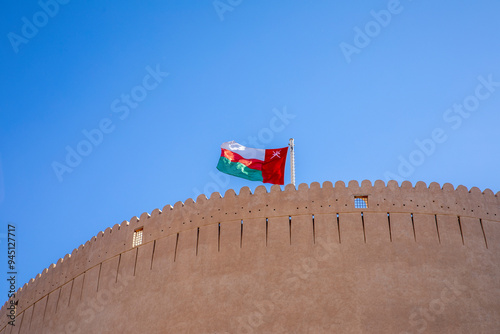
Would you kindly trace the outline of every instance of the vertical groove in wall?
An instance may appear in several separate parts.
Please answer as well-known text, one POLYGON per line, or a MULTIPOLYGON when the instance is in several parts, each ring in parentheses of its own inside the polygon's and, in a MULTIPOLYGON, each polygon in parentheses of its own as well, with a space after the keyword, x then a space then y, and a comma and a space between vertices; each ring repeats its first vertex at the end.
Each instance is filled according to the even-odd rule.
POLYGON ((152 255, 151 259, 150 270, 152 270, 153 266, 154 256, 155 252, 156 240, 154 240, 153 245, 152 255))
POLYGON ((391 213, 387 212, 388 225, 390 238, 390 242, 392 242, 392 232, 391 227, 390 214, 391 213))
POLYGON ((315 244, 315 218, 313 213, 312 217, 312 221, 313 237, 313 244, 315 244))
POLYGON ((220 248, 221 236, 221 225, 219 222, 218 227, 218 252, 220 252, 220 248))
POLYGON ((19 325, 19 329, 18 333, 21 333, 22 327, 24 321, 25 315, 26 317, 26 313, 27 312, 23 311, 24 314, 19 325))
POLYGON ((361 213, 362 227, 363 229, 364 243, 366 243, 366 236, 365 229, 364 216, 362 211, 361 213))
POLYGON ((121 258, 121 252, 119 255, 119 258, 117 266, 117 270, 116 274, 115 283, 117 283, 118 275, 120 266, 121 258))
POLYGON ((28 329, 31 329, 32 320, 35 312, 34 313, 36 304, 37 303, 33 304, 33 309, 30 319, 30 323, 28 329))
POLYGON ((266 218, 266 248, 268 244, 268 218, 266 218))
POLYGON ((241 220, 241 226, 240 241, 240 248, 242 248, 243 231, 243 220, 241 220))
POLYGON ((176 261, 176 257, 178 245, 179 235, 179 233, 177 233, 176 237, 176 241, 174 253, 174 262, 176 261))
POLYGON ((339 240, 339 244, 341 243, 341 239, 340 226, 339 213, 336 214, 337 220, 337 227, 339 240))
POLYGON ((74 283, 74 279, 73 277, 71 285, 70 294, 68 302, 68 306, 70 306, 71 299, 73 290, 74 283))
POLYGON ((100 291, 99 290, 100 279, 102 267, 102 261, 100 264, 98 276, 97 287, 96 292, 100 291))
POLYGON ((291 225, 292 223, 291 216, 289 216, 289 236, 290 246, 292 243, 292 236, 291 225))
POLYGON ((59 302, 62 289, 62 285, 59 289, 58 300, 57 298, 55 313, 57 313, 58 307, 59 302))
POLYGON ((440 237, 438 224, 437 215, 435 215, 435 221, 437 233, 439 243, 441 243, 440 241, 440 237))
POLYGON ((411 213, 411 219, 413 231, 414 239, 415 243, 416 241, 416 236, 415 229, 414 220, 413 213, 411 213))
POLYGON ((457 219, 460 231, 462 242, 463 246, 464 244, 464 239, 461 223, 460 216, 457 216, 457 219))
POLYGON ((133 277, 134 276, 136 275, 137 260, 138 258, 138 253, 139 247, 137 247, 136 250, 134 265, 133 277))
POLYGON ((196 257, 198 254, 199 238, 200 229, 198 226, 197 230, 197 234, 196 245, 196 257))
POLYGON ((486 247, 488 249, 487 239, 486 238, 485 231, 483 226, 482 219, 479 219, 481 228, 482 230, 483 235, 486 247))
POLYGON ((45 308, 44 309, 44 313, 42 318, 42 322, 44 321, 47 309, 48 302, 49 298, 49 295, 47 295, 45 308))
POLYGON ((83 291, 85 279, 85 275, 86 271, 83 273, 82 288, 81 286, 80 296, 80 300, 82 300, 83 296, 83 291))

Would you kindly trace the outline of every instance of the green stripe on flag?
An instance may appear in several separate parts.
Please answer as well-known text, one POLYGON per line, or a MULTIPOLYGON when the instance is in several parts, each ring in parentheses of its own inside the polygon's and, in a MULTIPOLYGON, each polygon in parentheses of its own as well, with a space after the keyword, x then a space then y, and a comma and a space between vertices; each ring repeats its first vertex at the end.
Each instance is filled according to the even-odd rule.
POLYGON ((228 158, 224 157, 220 157, 217 167, 218 170, 224 173, 243 178, 253 181, 263 181, 262 171, 250 168, 241 163, 237 162, 231 162, 228 158))

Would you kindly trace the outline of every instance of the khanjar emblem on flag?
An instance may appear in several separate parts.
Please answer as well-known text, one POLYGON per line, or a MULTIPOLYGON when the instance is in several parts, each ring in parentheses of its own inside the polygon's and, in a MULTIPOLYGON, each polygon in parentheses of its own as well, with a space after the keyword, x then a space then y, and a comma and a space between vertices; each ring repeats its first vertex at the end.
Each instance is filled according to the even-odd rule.
POLYGON ((249 148, 232 141, 221 144, 221 155, 217 167, 218 171, 253 181, 283 185, 284 183, 284 173, 288 147, 273 149, 263 149, 249 148))

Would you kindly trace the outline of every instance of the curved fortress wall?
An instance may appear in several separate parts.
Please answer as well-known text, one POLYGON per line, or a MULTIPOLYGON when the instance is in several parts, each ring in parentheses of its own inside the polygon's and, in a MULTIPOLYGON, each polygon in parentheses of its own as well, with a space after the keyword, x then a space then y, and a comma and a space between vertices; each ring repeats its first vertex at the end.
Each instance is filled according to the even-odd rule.
POLYGON ((0 333, 212 333, 414 333, 429 332, 470 333, 474 332, 493 333, 500 327, 500 194, 459 186, 417 183, 414 188, 410 183, 383 182, 351 181, 347 188, 343 182, 301 185, 296 189, 288 184, 283 191, 274 185, 269 193, 260 185, 252 195, 248 187, 242 188, 239 195, 229 189, 223 198, 216 192, 208 199, 203 196, 154 211, 106 229, 19 289, 16 326, 7 325, 7 302, 0 311, 0 333), (355 208, 355 196, 368 196, 368 208, 355 208), (134 232, 142 227, 142 244, 133 248, 134 232))

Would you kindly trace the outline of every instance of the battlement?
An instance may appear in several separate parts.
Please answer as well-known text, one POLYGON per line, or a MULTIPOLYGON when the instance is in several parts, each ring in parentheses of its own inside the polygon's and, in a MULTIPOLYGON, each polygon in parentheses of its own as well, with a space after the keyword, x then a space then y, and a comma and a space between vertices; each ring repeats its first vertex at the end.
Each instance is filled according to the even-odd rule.
MULTIPOLYGON (((383 242, 374 238, 380 237, 386 243, 396 242, 401 233, 401 221, 410 222, 414 232, 404 227, 416 243, 418 238, 430 238, 429 217, 436 223, 434 233, 438 244, 451 240, 459 240, 457 247, 466 245, 471 232, 483 242, 473 245, 487 249, 489 240, 498 240, 500 217, 500 191, 495 194, 488 188, 482 192, 475 186, 469 190, 463 186, 454 187, 448 183, 441 186, 434 182, 428 186, 422 182, 417 182, 414 186, 406 180, 400 187, 396 181, 389 181, 387 185, 378 179, 374 184, 365 179, 360 186, 357 181, 350 181, 347 186, 340 180, 334 186, 331 182, 302 184, 296 188, 289 183, 283 190, 277 185, 272 186, 269 192, 264 186, 258 186, 253 193, 248 187, 242 187, 238 195, 232 188, 222 196, 215 191, 208 199, 204 194, 197 197, 196 202, 191 199, 141 214, 119 224, 109 227, 50 266, 18 290, 16 297, 19 301, 17 308, 18 316, 31 309, 30 321, 41 321, 57 310, 62 298, 68 303, 77 298, 81 299, 84 294, 95 294, 103 282, 102 276, 107 272, 117 278, 131 272, 134 277, 140 265, 153 267, 153 262, 159 254, 154 253, 162 239, 176 239, 172 246, 173 261, 183 261, 179 256, 182 247, 189 248, 198 255, 200 244, 200 229, 219 234, 211 241, 219 251, 221 247, 221 234, 226 238, 225 226, 231 226, 231 238, 238 238, 237 243, 242 247, 244 237, 243 226, 248 227, 247 221, 265 222, 265 246, 275 238, 286 239, 291 245, 299 233, 306 234, 313 244, 320 236, 314 221, 326 216, 337 224, 335 236, 341 244, 349 245, 353 239, 360 243, 383 242), (280 229, 278 233, 285 234, 278 237, 269 225, 284 219, 290 224, 288 229, 280 229), (142 241, 138 248, 133 245, 134 231, 142 229, 142 241), (310 228, 301 227, 292 231, 294 221, 311 221, 310 228), (138 250, 146 247, 150 249, 145 256, 138 250), (362 198, 361 207, 356 206, 356 198, 362 198), (381 225, 374 229, 372 223, 381 225), (38 314, 43 307, 43 316, 38 314), (360 222, 355 227, 352 222, 360 222), (237 231, 239 224, 242 231, 237 231)), ((0 312, 0 334, 6 327, 6 302, 0 312)))

